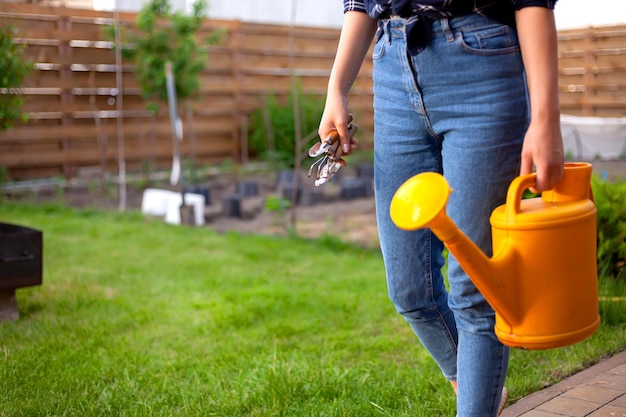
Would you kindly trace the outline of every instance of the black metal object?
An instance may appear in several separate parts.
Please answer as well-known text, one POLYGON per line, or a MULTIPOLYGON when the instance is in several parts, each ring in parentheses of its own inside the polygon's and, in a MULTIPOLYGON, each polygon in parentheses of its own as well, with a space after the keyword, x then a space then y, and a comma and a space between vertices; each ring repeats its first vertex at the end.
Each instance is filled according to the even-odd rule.
POLYGON ((198 194, 203 196, 204 198, 204 202, 205 206, 209 206, 211 203, 211 195, 210 190, 207 186, 195 185, 189 185, 185 187, 185 192, 188 193, 198 194))
POLYGON ((346 177, 341 180, 341 190, 340 197, 343 199, 350 200, 352 199, 369 197, 373 196, 373 188, 372 179, 365 177, 346 177))
POLYGON ((241 206, 243 197, 238 194, 230 194, 223 196, 222 200, 223 208, 224 215, 228 217, 235 217, 242 218, 242 208, 241 206))
POLYGON ((243 197, 249 197, 258 195, 258 184, 253 181, 238 181, 236 185, 237 193, 243 197))
POLYGON ((13 290, 18 288, 37 285, 42 285, 43 265, 43 233, 39 230, 17 225, 4 223, 0 223, 0 291, 13 290))

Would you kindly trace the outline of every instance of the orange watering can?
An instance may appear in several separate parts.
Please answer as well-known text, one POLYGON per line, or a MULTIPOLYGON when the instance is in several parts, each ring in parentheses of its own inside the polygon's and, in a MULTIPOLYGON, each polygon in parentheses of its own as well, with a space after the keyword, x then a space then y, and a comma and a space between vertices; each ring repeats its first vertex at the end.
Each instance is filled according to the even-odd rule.
POLYGON ((490 259, 463 233, 444 212, 451 189, 444 177, 436 173, 423 173, 410 178, 397 190, 390 207, 391 218, 400 229, 411 230, 428 227, 443 241, 476 286, 496 312, 495 334, 504 345, 529 349, 547 349, 569 345, 583 340, 592 335, 600 323, 598 304, 596 252, 596 209, 592 199, 591 181, 592 165, 585 163, 566 163, 562 181, 538 198, 522 199, 524 190, 535 185, 536 174, 520 176, 513 180, 509 188, 505 204, 495 209, 489 219, 492 227, 493 255, 490 259))

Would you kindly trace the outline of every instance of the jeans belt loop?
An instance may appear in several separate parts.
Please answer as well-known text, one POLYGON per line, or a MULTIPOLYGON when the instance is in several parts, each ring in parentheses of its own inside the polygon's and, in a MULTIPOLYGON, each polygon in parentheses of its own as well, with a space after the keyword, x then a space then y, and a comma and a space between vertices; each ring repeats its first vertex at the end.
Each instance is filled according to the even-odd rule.
POLYGON ((450 23, 448 17, 443 17, 440 19, 441 27, 443 32, 446 36, 448 42, 454 42, 454 37, 455 39, 454 33, 450 26, 450 23))
POLYGON ((380 40, 382 37, 386 37, 386 40, 387 44, 391 44, 391 37, 390 19, 382 19, 378 21, 378 27, 376 35, 376 42, 380 40))

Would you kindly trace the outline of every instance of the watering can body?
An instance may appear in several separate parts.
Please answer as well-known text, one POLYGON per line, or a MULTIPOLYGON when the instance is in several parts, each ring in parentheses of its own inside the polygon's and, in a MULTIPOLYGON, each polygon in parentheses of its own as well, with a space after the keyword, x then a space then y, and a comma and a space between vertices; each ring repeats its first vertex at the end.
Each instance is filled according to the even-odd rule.
POLYGON ((464 235, 445 214, 445 204, 451 191, 442 176, 434 173, 421 174, 409 180, 398 189, 390 207, 392 219, 402 229, 413 229, 428 227, 443 241, 476 286, 496 312, 495 334, 507 346, 529 349, 547 349, 569 345, 583 340, 593 334, 599 325, 596 252, 596 210, 593 202, 590 184, 592 166, 585 163, 568 163, 565 167, 563 180, 552 190, 543 193, 541 197, 522 199, 523 191, 535 184, 535 174, 517 177, 510 185, 505 204, 495 209, 490 218, 492 229, 493 255, 490 259, 464 235))

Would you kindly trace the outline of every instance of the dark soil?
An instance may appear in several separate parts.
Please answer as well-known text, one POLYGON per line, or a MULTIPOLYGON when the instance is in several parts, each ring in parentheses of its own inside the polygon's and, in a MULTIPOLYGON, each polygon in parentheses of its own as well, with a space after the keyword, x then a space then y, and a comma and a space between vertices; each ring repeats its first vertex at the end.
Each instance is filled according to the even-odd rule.
MULTIPOLYGON (((205 185, 210 191, 210 204, 205 207, 205 227, 221 232, 234 231, 241 233, 283 235, 295 224, 297 234, 304 237, 316 237, 324 234, 338 237, 345 241, 368 247, 378 247, 374 200, 372 196, 356 197, 345 194, 342 188, 361 175, 356 167, 349 167, 341 170, 333 182, 314 188, 312 179, 302 174, 298 184, 302 192, 301 204, 282 211, 266 209, 267 198, 291 199, 293 187, 281 180, 274 174, 251 174, 242 179, 238 179, 231 175, 215 175, 205 181, 205 185), (254 183, 258 193, 241 198, 241 217, 228 216, 223 207, 224 198, 237 194, 242 183, 254 183)), ((74 186, 63 188, 43 189, 11 195, 8 197, 32 200, 36 202, 55 201, 79 208, 91 207, 108 210, 120 210, 119 187, 109 185, 104 193, 99 191, 95 180, 90 181, 91 186, 74 186)), ((626 179, 626 161, 593 161, 594 173, 610 180, 626 179)), ((141 210, 144 187, 130 184, 126 189, 126 210, 141 210)), ((151 185, 152 188, 173 189, 165 182, 151 185)))
MULTIPOLYGON (((365 247, 378 247, 374 201, 372 196, 349 198, 342 198, 341 183, 343 177, 349 181, 355 174, 354 170, 346 169, 331 182, 314 188, 312 179, 303 174, 299 181, 299 186, 304 194, 301 199, 302 203, 282 211, 266 209, 266 200, 270 198, 291 200, 293 187, 276 179, 276 174, 251 174, 240 180, 230 175, 214 175, 202 185, 208 189, 210 196, 210 203, 205 208, 205 227, 221 232, 234 231, 246 234, 257 234, 286 235, 288 230, 295 224, 297 235, 305 237, 317 237, 324 234, 336 236, 345 241, 352 242, 365 247), (241 215, 236 217, 228 215, 223 204, 224 199, 237 194, 241 183, 253 184, 258 193, 241 198, 241 215)), ((87 185, 75 185, 63 187, 41 187, 37 190, 23 191, 10 194, 9 198, 41 202, 55 202, 78 208, 94 208, 108 210, 120 210, 119 186, 115 184, 108 184, 105 191, 101 192, 98 179, 91 179, 87 185)), ((125 210, 141 210, 143 196, 145 188, 154 188, 181 191, 172 187, 164 180, 146 187, 141 187, 131 184, 126 187, 126 201, 125 210)))

